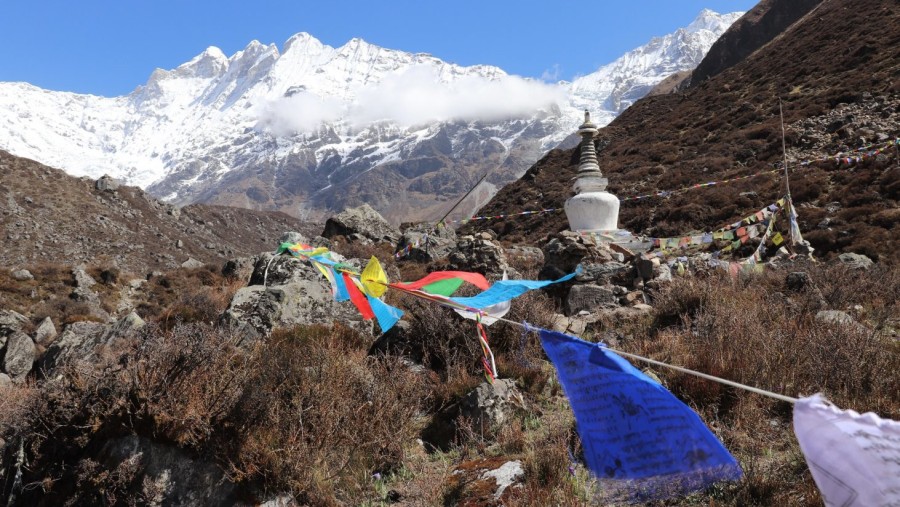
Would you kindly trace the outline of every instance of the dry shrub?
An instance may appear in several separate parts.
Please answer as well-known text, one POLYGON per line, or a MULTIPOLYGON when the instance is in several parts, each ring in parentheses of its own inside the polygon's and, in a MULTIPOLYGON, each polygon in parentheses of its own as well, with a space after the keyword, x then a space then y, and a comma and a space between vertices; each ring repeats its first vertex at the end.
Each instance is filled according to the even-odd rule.
POLYGON ((364 352, 351 343, 321 339, 332 332, 324 328, 296 328, 274 340, 262 350, 252 383, 261 387, 247 393, 237 407, 237 412, 244 415, 239 432, 245 436, 237 447, 232 465, 236 479, 259 478, 276 491, 289 491, 313 503, 332 503, 326 499, 337 496, 351 498, 364 492, 374 471, 384 474, 398 469, 404 457, 405 446, 415 436, 414 417, 423 394, 421 385, 412 372, 394 358, 367 359, 364 352))
POLYGON ((36 391, 32 386, 26 384, 22 385, 10 384, 4 386, 0 386, 0 438, 8 434, 20 427, 21 421, 25 419, 36 391))
MULTIPOLYGON (((622 344, 623 350, 775 392, 797 397, 822 392, 839 406, 863 412, 873 411, 889 418, 900 410, 900 381, 894 372, 900 371, 900 352, 891 335, 900 319, 900 308, 895 295, 900 292, 900 273, 881 267, 869 272, 849 271, 842 266, 810 266, 806 269, 811 281, 804 289, 789 291, 785 283, 785 272, 771 270, 762 275, 734 279, 722 274, 676 279, 657 296, 655 334, 622 344), (849 311, 859 323, 842 324, 825 322, 815 316, 824 308, 849 311)), ((740 484, 708 492, 725 505, 801 505, 819 501, 791 430, 791 405, 692 376, 654 367, 655 371, 674 394, 694 407, 742 462, 746 477, 740 484)))
POLYGON ((180 268, 151 278, 143 288, 148 292, 146 299, 137 306, 137 312, 143 319, 161 322, 169 329, 178 322, 213 322, 227 307, 234 293, 244 284, 240 281, 226 278, 213 265, 206 265, 202 268, 194 269, 180 268))
MULTIPOLYGON (((61 504, 68 500, 85 504, 121 504, 140 487, 141 463, 105 463, 100 449, 112 438, 134 434, 182 449, 229 469, 231 478, 251 492, 290 492, 306 504, 326 505, 363 499, 372 471, 391 471, 403 461, 405 447, 415 436, 415 416, 426 393, 412 373, 393 359, 367 359, 363 339, 348 328, 302 327, 276 336, 271 343, 248 343, 232 331, 201 324, 179 325, 168 331, 150 324, 134 337, 119 337, 94 364, 72 363, 59 368, 53 378, 18 396, 3 396, 0 437, 24 440, 29 466, 22 479, 26 485, 52 478, 47 489, 31 488, 21 493, 24 504, 61 504)), ((1 464, 7 469, 11 465, 8 453, 1 464)))

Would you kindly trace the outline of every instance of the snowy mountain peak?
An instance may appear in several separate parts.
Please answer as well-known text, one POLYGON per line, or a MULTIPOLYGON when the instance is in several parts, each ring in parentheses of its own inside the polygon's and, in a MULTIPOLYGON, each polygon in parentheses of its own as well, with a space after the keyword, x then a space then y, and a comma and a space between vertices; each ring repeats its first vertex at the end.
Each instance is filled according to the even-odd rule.
POLYGON ((175 75, 182 77, 189 77, 212 78, 221 74, 227 69, 228 59, 222 51, 218 47, 210 46, 200 54, 188 62, 180 66, 175 69, 175 75))
POLYGON ((698 15, 684 30, 690 33, 696 33, 702 30, 713 32, 720 35, 738 19, 743 15, 743 12, 737 12, 722 14, 716 12, 709 9, 703 9, 698 15))
POLYGON ((299 215, 298 205, 318 211, 368 202, 395 220, 426 218, 446 212, 445 201, 461 194, 482 173, 490 170, 492 185, 501 185, 518 177, 548 149, 554 147, 575 129, 587 108, 601 127, 671 74, 694 68, 716 39, 741 13, 721 15, 705 9, 690 26, 656 39, 575 82, 553 84, 512 75, 493 65, 459 66, 427 54, 383 48, 356 37, 335 49, 303 31, 287 39, 282 48, 255 40, 229 57, 213 46, 173 70, 156 69, 145 84, 127 96, 111 98, 46 91, 13 83, 0 83, 0 149, 78 174, 96 177, 107 174, 179 203, 209 201, 255 208, 275 208, 299 215))
POLYGON ((314 53, 320 53, 325 49, 334 49, 326 45, 310 34, 305 32, 300 32, 289 38, 284 44, 283 52, 286 54, 289 52, 314 53))

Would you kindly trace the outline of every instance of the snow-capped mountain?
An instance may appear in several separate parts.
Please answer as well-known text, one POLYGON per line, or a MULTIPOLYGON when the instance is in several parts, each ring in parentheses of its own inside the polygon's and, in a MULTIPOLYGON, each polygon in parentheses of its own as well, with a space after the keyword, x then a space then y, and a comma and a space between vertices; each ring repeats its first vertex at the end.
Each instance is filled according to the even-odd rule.
POLYGON ((546 151, 572 132, 588 108, 597 122, 604 125, 667 76, 696 66, 716 39, 741 13, 721 15, 705 9, 691 25, 630 52, 616 61, 570 83, 551 84, 509 75, 497 67, 483 65, 462 67, 431 56, 381 48, 355 38, 339 48, 329 47, 305 32, 291 37, 281 49, 255 41, 229 58, 214 46, 172 71, 156 69, 145 84, 126 96, 111 98, 43 90, 25 83, 0 83, 0 149, 94 179, 105 173, 176 203, 207 201, 253 208, 280 209, 300 217, 368 202, 395 221, 436 217, 486 171, 489 182, 469 205, 469 210, 489 197, 497 187, 517 178, 546 151))

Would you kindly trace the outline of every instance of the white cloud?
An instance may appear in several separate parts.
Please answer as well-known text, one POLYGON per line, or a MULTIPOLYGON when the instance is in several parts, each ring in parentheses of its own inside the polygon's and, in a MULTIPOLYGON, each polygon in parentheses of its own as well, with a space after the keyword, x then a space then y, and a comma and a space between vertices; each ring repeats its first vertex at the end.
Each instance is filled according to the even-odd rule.
POLYGON ((260 112, 261 124, 277 135, 313 131, 323 122, 345 119, 354 127, 362 128, 374 122, 389 121, 403 127, 415 126, 435 121, 464 120, 494 121, 524 116, 566 102, 566 90, 560 86, 513 76, 505 76, 492 80, 477 76, 464 76, 449 82, 441 82, 439 73, 432 66, 413 66, 402 72, 388 75, 378 84, 360 90, 353 102, 343 104, 304 92, 268 103, 260 112))
POLYGON ((309 92, 300 92, 293 95, 266 102, 259 108, 258 113, 260 119, 259 126, 279 137, 316 130, 321 124, 336 121, 342 117, 346 108, 341 102, 334 99, 319 97, 309 92))
POLYGON ((559 64, 554 64, 551 68, 543 71, 540 80, 547 82, 558 82, 561 74, 561 69, 559 64))

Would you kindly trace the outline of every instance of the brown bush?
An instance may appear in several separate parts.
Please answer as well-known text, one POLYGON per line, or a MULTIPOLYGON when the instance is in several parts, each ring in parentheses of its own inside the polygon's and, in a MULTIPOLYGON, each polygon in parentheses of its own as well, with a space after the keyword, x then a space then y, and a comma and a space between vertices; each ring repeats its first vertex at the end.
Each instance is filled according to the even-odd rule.
MULTIPOLYGON (((900 382, 894 372, 900 369, 900 349, 892 346, 891 329, 900 317, 900 307, 894 295, 900 291, 900 274, 882 266, 869 273, 851 272, 840 266, 812 266, 807 270, 813 283, 799 292, 787 292, 782 271, 769 271, 763 275, 733 279, 716 273, 702 278, 678 278, 657 296, 654 332, 621 345, 627 351, 779 393, 797 397, 822 392, 838 406, 890 416, 900 410, 900 382), (824 323, 816 319, 817 311, 828 308, 850 311, 860 324, 843 325, 824 323)), ((717 488, 705 493, 719 505, 813 505, 820 501, 792 433, 790 405, 696 377, 653 367, 669 390, 695 408, 707 423, 717 430, 727 447, 742 463, 746 478, 739 484, 717 488)))
POLYGON ((414 433, 415 415, 426 392, 407 369, 392 359, 368 359, 360 336, 347 328, 303 327, 277 335, 269 345, 244 343, 241 335, 206 325, 177 325, 169 331, 150 325, 132 339, 121 337, 116 348, 103 350, 101 360, 93 365, 69 364, 57 371, 57 378, 40 384, 31 391, 18 389, 0 403, 0 437, 24 441, 29 466, 22 479, 27 484, 53 478, 45 487, 24 490, 20 500, 26 504, 61 504, 66 501, 84 504, 124 504, 137 498, 134 488, 141 473, 140 462, 109 469, 97 455, 106 441, 121 435, 135 434, 174 446, 222 465, 249 493, 265 491, 291 492, 308 504, 323 505, 363 498, 370 473, 397 468, 414 433))

